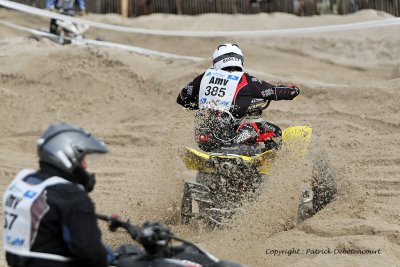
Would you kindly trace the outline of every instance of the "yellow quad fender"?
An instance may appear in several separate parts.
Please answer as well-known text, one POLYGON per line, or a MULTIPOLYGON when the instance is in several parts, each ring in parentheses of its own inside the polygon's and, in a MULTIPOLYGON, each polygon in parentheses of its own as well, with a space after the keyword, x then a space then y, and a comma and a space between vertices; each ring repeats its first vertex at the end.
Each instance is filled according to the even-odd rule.
POLYGON ((289 127, 283 130, 282 135, 282 141, 285 147, 286 148, 292 151, 296 151, 296 156, 300 157, 304 157, 307 153, 309 144, 311 140, 312 132, 312 128, 311 128, 307 126, 292 126, 294 127, 289 127))
MULTIPOLYGON (((260 174, 269 174, 272 162, 276 154, 276 150, 270 150, 254 156, 250 156, 226 154, 208 153, 199 151, 195 149, 186 147, 186 150, 183 156, 183 160, 187 168, 193 170, 199 170, 206 173, 211 173, 215 171, 209 161, 211 157, 217 157, 226 159, 239 157, 244 161, 260 167, 260 174)), ((303 156, 306 154, 308 145, 311 139, 312 129, 306 126, 294 126, 283 130, 282 136, 282 140, 285 146, 289 146, 289 148, 293 148, 303 156)))

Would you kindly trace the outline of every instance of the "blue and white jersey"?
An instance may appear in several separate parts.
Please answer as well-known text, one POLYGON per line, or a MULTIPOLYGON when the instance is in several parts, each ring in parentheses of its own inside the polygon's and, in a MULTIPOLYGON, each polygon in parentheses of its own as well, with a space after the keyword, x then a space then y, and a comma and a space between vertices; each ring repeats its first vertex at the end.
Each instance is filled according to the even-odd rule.
POLYGON ((224 111, 229 111, 233 102, 235 96, 237 92, 237 87, 243 72, 229 72, 221 70, 208 69, 205 73, 201 81, 199 92, 199 109, 209 108, 224 111))
POLYGON ((33 170, 23 170, 15 177, 11 184, 7 189, 3 196, 3 213, 4 217, 3 244, 5 251, 16 255, 44 259, 60 261, 68 261, 71 259, 58 255, 31 251, 31 246, 35 240, 40 222, 44 215, 49 211, 49 207, 46 201, 46 188, 53 185, 70 182, 60 177, 53 176, 38 184, 34 185, 24 182, 25 177, 35 172, 33 170))
POLYGON ((86 10, 86 5, 84 0, 47 0, 47 8, 50 9, 55 9, 53 8, 59 9, 63 9, 66 11, 72 10, 74 9, 74 5, 76 2, 79 6, 80 10, 86 10))

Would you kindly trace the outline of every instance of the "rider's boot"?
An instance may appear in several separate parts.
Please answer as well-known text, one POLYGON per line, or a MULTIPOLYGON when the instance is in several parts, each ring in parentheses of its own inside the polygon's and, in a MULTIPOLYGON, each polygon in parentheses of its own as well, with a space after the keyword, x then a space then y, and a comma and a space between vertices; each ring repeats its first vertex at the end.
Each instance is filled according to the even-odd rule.
POLYGON ((258 123, 261 135, 268 135, 268 133, 272 134, 265 139, 267 140, 263 140, 266 148, 266 150, 276 149, 276 150, 280 149, 282 142, 282 130, 277 126, 273 124, 266 121, 262 121, 264 122, 258 123))
POLYGON ((259 136, 259 131, 256 130, 258 130, 256 127, 255 123, 245 123, 241 125, 240 125, 237 130, 237 134, 234 141, 237 144, 245 144, 252 143, 256 142, 256 141, 259 136))

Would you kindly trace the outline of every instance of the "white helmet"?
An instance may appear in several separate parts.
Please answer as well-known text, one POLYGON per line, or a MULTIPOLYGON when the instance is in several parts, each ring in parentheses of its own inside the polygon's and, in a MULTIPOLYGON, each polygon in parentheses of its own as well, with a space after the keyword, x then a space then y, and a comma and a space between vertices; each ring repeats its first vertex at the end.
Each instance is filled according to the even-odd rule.
POLYGON ((243 54, 241 50, 237 44, 232 44, 228 43, 226 44, 222 44, 218 46, 218 47, 213 54, 213 68, 216 69, 224 69, 230 67, 236 68, 240 70, 241 71, 243 71, 243 54))

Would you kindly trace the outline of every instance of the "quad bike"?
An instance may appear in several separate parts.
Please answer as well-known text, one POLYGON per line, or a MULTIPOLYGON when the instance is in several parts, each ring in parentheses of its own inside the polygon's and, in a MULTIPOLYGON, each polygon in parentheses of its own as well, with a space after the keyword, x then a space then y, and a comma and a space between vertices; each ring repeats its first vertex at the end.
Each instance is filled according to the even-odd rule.
MULTIPOLYGON (((212 124, 217 126, 215 131, 210 131, 209 124, 205 126, 200 123, 196 130, 197 140, 200 148, 206 152, 187 147, 183 160, 188 169, 197 170, 196 182, 185 181, 181 208, 181 224, 188 224, 195 219, 203 219, 209 227, 222 226, 224 219, 228 219, 238 212, 242 211, 241 207, 244 200, 252 201, 256 199, 273 163, 277 150, 281 145, 288 149, 296 159, 300 159, 306 155, 312 132, 312 128, 305 126, 297 126, 284 129, 282 133, 282 143, 271 146, 267 143, 243 144, 232 144, 232 128, 226 131, 220 130, 228 128, 223 125, 234 125, 228 122, 232 115, 217 115, 218 121, 212 124), (217 142, 207 142, 211 140, 217 140, 217 142)), ((301 193, 298 214, 298 219, 303 220, 311 216, 330 202, 336 192, 335 189, 328 194, 329 199, 321 201, 320 197, 328 197, 325 193, 327 188, 319 184, 326 182, 315 178, 309 189, 303 189, 301 193)), ((260 99, 254 99, 251 104, 244 119, 245 122, 260 122, 262 110, 266 109, 270 103, 260 99)), ((201 114, 202 120, 206 117, 205 121, 210 122, 210 116, 201 114)))
MULTIPOLYGON (((75 23, 67 20, 51 19, 50 26, 50 33, 55 35, 56 37, 54 41, 63 45, 83 41, 84 35, 90 27, 88 25, 75 23)), ((68 11, 68 12, 61 9, 57 12, 64 15, 73 16, 75 12, 68 11)))
POLYGON ((133 240, 137 241, 141 246, 131 244, 123 245, 116 249, 115 253, 115 259, 111 266, 122 267, 156 267, 160 266, 167 267, 200 267, 204 266, 211 267, 244 267, 244 265, 232 262, 221 260, 210 254, 193 243, 176 237, 166 226, 158 223, 146 223, 141 227, 137 227, 133 225, 128 221, 122 221, 116 215, 109 216, 97 214, 98 219, 108 222, 110 231, 114 232, 119 228, 125 229, 133 240), (171 241, 177 241, 181 243, 173 245, 171 241))

